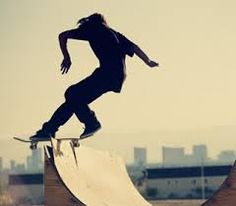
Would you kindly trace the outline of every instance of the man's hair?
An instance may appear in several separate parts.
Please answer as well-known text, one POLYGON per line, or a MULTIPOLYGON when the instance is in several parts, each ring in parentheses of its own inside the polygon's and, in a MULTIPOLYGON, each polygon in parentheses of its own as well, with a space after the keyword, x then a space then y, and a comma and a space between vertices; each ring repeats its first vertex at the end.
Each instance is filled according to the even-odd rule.
POLYGON ((96 25, 100 24, 104 24, 107 25, 107 23, 104 16, 103 15, 98 13, 95 13, 87 17, 85 17, 79 20, 77 23, 78 24, 90 23, 96 25))

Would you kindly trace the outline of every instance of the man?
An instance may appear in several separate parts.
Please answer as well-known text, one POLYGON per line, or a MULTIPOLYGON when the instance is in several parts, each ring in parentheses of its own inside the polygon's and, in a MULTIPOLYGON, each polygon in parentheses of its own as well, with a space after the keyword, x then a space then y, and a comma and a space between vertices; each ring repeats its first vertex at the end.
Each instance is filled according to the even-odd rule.
POLYGON ((71 61, 69 53, 67 49, 67 40, 70 39, 83 40, 88 41, 94 53, 99 61, 100 65, 91 75, 80 82, 68 88, 65 93, 65 101, 55 112, 49 121, 44 123, 41 129, 34 135, 30 137, 31 140, 35 140, 43 138, 48 139, 55 136, 55 134, 59 127, 65 124, 74 113, 82 124, 86 125, 84 131, 79 137, 82 139, 92 135, 101 128, 101 124, 96 117, 95 113, 90 109, 88 105, 103 94, 110 91, 118 93, 121 91, 122 85, 126 75, 125 72, 125 59, 126 55, 131 57, 135 54, 145 62, 150 67, 158 66, 158 63, 151 61, 145 53, 135 44, 129 40, 123 35, 115 31, 108 26, 105 19, 101 14, 96 13, 89 16, 78 21, 78 28, 62 32, 59 37, 60 48, 64 58, 61 64, 62 75, 68 72, 71 65, 71 61))

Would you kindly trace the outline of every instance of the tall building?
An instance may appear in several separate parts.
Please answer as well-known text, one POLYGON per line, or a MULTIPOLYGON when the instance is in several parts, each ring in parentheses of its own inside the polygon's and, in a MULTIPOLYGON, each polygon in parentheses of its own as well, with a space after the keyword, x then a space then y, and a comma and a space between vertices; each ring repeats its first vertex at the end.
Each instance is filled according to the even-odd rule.
POLYGON ((181 148, 164 147, 162 147, 162 153, 163 165, 175 165, 184 163, 185 159, 185 153, 184 148, 180 147, 181 148))
POLYGON ((135 147, 134 150, 134 161, 135 165, 140 166, 146 166, 147 162, 147 152, 146 148, 135 147))
POLYGON ((10 163, 10 169, 11 171, 15 171, 16 165, 16 164, 15 160, 11 160, 10 163))
POLYGON ((3 159, 4 158, 0 157, 0 172, 4 171, 3 170, 3 159))
POLYGON ((208 159, 208 155, 207 146, 205 145, 194 145, 193 148, 193 160, 191 160, 195 163, 201 164, 202 163, 206 162, 208 159))
POLYGON ((43 149, 39 148, 35 150, 32 150, 31 156, 28 156, 26 162, 27 160, 27 171, 31 173, 32 172, 37 172, 42 170, 43 166, 42 150, 43 149))

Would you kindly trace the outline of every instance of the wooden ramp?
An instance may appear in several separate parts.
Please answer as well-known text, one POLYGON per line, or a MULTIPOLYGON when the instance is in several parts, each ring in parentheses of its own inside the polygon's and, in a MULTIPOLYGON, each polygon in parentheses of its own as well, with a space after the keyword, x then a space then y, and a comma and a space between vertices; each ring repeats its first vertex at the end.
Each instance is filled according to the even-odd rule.
POLYGON ((236 204, 236 162, 235 162, 228 176, 220 187, 211 198, 201 205, 202 206, 235 206, 236 204))
POLYGON ((91 206, 126 206, 130 205, 147 206, 151 206, 137 191, 133 185, 127 173, 125 165, 122 160, 122 159, 107 152, 97 150, 81 145, 75 149, 70 145, 70 141, 63 141, 59 144, 57 140, 52 139, 52 148, 50 147, 46 148, 46 156, 50 156, 50 160, 47 160, 48 164, 45 168, 45 199, 46 203, 45 206, 64 205, 72 206, 76 205, 80 206, 84 205, 91 206))

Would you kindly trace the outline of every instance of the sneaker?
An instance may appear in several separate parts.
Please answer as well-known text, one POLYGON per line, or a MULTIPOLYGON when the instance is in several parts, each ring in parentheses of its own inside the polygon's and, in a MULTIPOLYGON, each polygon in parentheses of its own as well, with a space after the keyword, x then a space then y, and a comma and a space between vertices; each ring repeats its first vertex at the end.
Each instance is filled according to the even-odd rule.
POLYGON ((99 130, 101 129, 101 124, 98 122, 94 123, 96 124, 91 125, 87 125, 85 128, 84 132, 80 135, 80 139, 83 139, 93 135, 95 133, 99 130))
POLYGON ((50 141, 50 139, 55 137, 55 134, 47 133, 47 132, 43 130, 38 130, 40 131, 37 131, 35 135, 31 136, 29 139, 32 141, 50 141))

